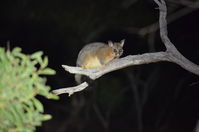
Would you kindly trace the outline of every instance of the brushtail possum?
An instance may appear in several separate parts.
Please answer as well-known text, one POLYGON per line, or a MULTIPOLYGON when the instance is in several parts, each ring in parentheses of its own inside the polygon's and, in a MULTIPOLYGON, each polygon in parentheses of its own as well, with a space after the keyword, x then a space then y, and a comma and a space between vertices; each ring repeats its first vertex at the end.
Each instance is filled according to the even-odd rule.
MULTIPOLYGON (((123 47, 125 40, 121 40, 120 42, 116 42, 108 41, 108 44, 103 43, 99 42, 96 42, 88 44, 81 49, 78 55, 77 62, 76 60, 76 64, 78 67, 87 68, 97 68, 105 65, 114 59, 119 58, 123 53, 123 47)), ((81 82, 81 75, 77 74, 76 73, 75 78, 76 81, 79 85, 81 82)))

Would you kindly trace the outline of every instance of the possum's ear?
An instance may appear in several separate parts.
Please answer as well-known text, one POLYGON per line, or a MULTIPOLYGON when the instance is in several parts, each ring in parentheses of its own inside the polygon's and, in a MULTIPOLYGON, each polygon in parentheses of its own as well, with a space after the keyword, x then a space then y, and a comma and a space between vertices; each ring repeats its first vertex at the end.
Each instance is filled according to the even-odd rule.
POLYGON ((121 47, 123 47, 124 43, 125 43, 125 39, 121 40, 120 43, 121 47))
POLYGON ((113 42, 109 40, 108 43, 109 46, 112 47, 113 47, 113 42))

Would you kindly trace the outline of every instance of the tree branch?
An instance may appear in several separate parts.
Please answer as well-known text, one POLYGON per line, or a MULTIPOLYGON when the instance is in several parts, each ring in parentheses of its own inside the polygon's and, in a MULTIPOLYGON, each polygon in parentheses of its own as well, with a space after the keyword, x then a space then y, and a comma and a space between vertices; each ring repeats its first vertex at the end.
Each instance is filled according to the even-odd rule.
POLYGON ((166 52, 168 55, 170 61, 179 65, 183 68, 197 75, 199 75, 199 66, 193 63, 187 59, 176 49, 174 45, 170 40, 167 35, 168 34, 167 29, 167 23, 166 19, 167 11, 166 4, 164 0, 153 0, 158 4, 160 12, 159 20, 160 32, 160 36, 162 41, 166 47, 166 52))
MULTIPOLYGON (((162 41, 164 44, 166 48, 166 52, 147 53, 140 55, 131 55, 118 59, 113 60, 113 61, 106 65, 98 68, 90 69, 85 69, 80 67, 76 67, 64 65, 61 66, 67 71, 73 74, 79 74, 87 76, 94 80, 102 76, 107 73, 127 67, 135 65, 138 65, 152 63, 162 61, 167 61, 175 63, 179 65, 183 68, 190 72, 195 73, 193 74, 199 75, 199 66, 193 63, 187 59, 178 51, 170 40, 167 35, 167 23, 166 19, 167 11, 166 5, 164 0, 154 0, 159 7, 160 14, 159 15, 160 36, 162 41)), ((67 93, 70 95, 69 96, 76 92, 84 90, 88 85, 85 81, 84 83, 74 87, 66 88, 55 90, 52 92, 58 95, 63 93, 67 93)))
POLYGON ((76 92, 78 92, 84 90, 87 86, 88 88, 88 84, 89 83, 85 82, 79 85, 74 87, 62 88, 55 90, 52 91, 53 94, 58 95, 65 93, 68 93, 69 95, 69 96, 76 92))
POLYGON ((116 70, 123 69, 123 68, 135 65, 147 64, 149 63, 163 61, 170 61, 167 55, 168 55, 167 53, 163 52, 158 52, 154 53, 147 53, 140 55, 131 55, 118 59, 116 59, 104 66, 97 68, 90 69, 86 69, 79 67, 75 67, 71 66, 63 65, 62 66, 66 71, 71 73, 74 74, 79 74, 87 76, 92 79, 94 80, 100 77, 105 74, 116 70))

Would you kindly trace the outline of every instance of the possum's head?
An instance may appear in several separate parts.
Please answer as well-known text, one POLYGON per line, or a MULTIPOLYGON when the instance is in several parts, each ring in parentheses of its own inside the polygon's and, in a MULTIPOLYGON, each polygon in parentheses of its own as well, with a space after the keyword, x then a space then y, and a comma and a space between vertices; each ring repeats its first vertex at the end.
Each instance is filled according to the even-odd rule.
POLYGON ((123 47, 125 40, 124 39, 119 42, 116 42, 108 41, 108 45, 112 48, 112 51, 115 56, 115 58, 119 58, 123 53, 123 47))

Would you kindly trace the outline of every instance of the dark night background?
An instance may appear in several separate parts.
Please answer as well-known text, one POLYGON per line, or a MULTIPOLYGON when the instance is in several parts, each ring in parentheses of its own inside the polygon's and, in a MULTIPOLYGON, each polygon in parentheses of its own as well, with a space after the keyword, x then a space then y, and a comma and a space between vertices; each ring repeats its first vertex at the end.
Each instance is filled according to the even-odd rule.
MULTIPOLYGON (((49 100, 39 97, 45 107, 45 113, 51 113, 54 119, 44 122, 42 126, 37 128, 37 132, 143 132, 193 132, 199 117, 199 105, 198 101, 199 85, 199 77, 183 69, 176 64, 165 62, 151 64, 134 66, 106 74, 95 82, 95 87, 89 88, 70 97, 66 95, 61 95, 59 101, 49 100)), ((78 52, 85 44, 96 41, 105 42, 109 40, 118 41, 122 39, 126 39, 124 47, 124 56, 131 54, 138 54, 166 50, 159 37, 159 30, 155 30, 151 32, 147 32, 147 27, 152 24, 157 22, 159 13, 156 9, 157 5, 151 0, 46 0, 0 0, 0 42, 1 46, 6 47, 6 42, 10 41, 11 48, 18 46, 22 48, 24 53, 30 54, 41 49, 49 58, 49 66, 57 71, 56 75, 48 77, 48 84, 54 89, 76 85, 72 74, 65 72, 61 67, 62 64, 75 65, 78 52)), ((167 0, 168 14, 168 20, 171 20, 168 26, 169 36, 171 40, 182 54, 194 63, 199 64, 199 6, 193 4, 195 7, 188 6, 195 0, 186 0, 185 3, 178 0, 167 0), (181 11, 186 9, 186 12, 180 16, 181 11)))

